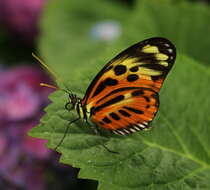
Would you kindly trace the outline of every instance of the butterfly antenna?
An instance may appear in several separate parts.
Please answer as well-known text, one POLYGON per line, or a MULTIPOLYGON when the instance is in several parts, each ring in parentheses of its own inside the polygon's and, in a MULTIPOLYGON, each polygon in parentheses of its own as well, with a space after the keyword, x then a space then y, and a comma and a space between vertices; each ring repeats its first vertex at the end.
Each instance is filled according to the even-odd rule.
POLYGON ((56 80, 56 79, 60 81, 61 83, 62 81, 62 83, 67 90, 61 88, 48 84, 44 83, 40 83, 40 86, 43 86, 51 88, 58 90, 61 90, 69 94, 72 93, 71 91, 60 78, 47 64, 46 65, 42 59, 41 59, 36 55, 32 52, 32 56, 38 61, 45 70, 47 70, 50 75, 51 75, 55 82, 58 87, 56 80))
POLYGON ((36 55, 32 52, 32 55, 42 66, 43 67, 54 77, 52 78, 58 79, 58 77, 54 71, 46 64, 45 64, 43 60, 42 60, 36 55))
POLYGON ((44 83, 40 83, 40 86, 46 87, 54 89, 63 91, 68 94, 71 93, 66 90, 58 87, 56 87, 56 86, 44 83))

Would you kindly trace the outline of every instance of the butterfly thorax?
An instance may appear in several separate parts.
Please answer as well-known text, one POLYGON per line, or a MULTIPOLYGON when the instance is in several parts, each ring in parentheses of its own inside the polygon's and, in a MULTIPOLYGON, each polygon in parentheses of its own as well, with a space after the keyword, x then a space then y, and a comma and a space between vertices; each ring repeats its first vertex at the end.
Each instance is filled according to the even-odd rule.
POLYGON ((82 99, 75 94, 71 94, 70 92, 69 97, 69 102, 66 103, 65 108, 68 110, 72 110, 72 109, 76 110, 76 113, 77 111, 79 117, 85 120, 87 120, 88 116, 86 108, 82 103, 82 99))

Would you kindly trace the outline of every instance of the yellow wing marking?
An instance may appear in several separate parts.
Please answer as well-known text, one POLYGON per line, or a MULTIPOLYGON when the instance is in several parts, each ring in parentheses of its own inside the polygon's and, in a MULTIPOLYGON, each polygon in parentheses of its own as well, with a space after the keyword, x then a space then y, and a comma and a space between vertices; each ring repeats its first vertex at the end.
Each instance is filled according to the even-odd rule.
POLYGON ((142 67, 139 72, 140 74, 154 76, 158 76, 162 74, 162 71, 155 70, 147 68, 142 67))
POLYGON ((161 62, 157 63, 163 66, 168 67, 168 62, 163 61, 159 61, 161 62))
POLYGON ((147 62, 136 62, 134 63, 133 63, 127 66, 129 69, 133 67, 142 65, 147 64, 149 63, 147 62))
POLYGON ((156 46, 147 45, 143 47, 142 50, 143 53, 159 53, 159 50, 157 46, 156 46))
POLYGON ((168 59, 168 55, 161 53, 159 53, 155 55, 156 59, 160 61, 164 61, 168 59))
POLYGON ((124 66, 130 65, 138 61, 138 58, 131 58, 123 57, 119 59, 115 61, 114 61, 112 65, 115 66, 120 64, 121 65, 126 65, 124 66))

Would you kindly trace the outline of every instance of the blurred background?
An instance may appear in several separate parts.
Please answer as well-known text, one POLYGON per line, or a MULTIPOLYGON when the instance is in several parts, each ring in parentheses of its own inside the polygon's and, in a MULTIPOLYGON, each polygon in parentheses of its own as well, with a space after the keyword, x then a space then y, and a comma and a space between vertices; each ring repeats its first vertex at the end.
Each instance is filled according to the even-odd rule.
POLYGON ((89 5, 80 0, 69 2, 65 0, 61 1, 51 0, 0 0, 0 190, 67 190, 97 189, 97 182, 88 180, 77 179, 78 169, 58 163, 59 154, 45 147, 46 141, 30 137, 26 133, 37 124, 44 113, 44 109, 49 103, 48 96, 53 90, 39 86, 39 82, 53 83, 49 76, 32 57, 30 53, 34 52, 39 55, 59 73, 63 73, 67 75, 65 63, 70 62, 79 66, 78 62, 93 60, 95 56, 99 56, 108 51, 110 46, 125 47, 148 37, 159 36, 167 37, 177 45, 179 51, 197 59, 205 65, 209 64, 210 37, 200 38, 204 34, 210 34, 210 1, 204 0, 158 0, 149 2, 138 0, 112 0, 88 1, 89 5), (66 61, 60 60, 61 57, 67 57, 66 61))

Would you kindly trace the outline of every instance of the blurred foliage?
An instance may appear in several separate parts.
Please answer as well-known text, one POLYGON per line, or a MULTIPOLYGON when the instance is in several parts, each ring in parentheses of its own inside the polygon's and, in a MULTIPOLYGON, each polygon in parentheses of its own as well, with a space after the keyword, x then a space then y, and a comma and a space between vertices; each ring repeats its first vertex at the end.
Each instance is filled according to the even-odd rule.
MULTIPOLYGON (((61 162, 80 168, 79 177, 98 180, 100 190, 110 189, 115 190, 180 189, 210 189, 210 143, 208 135, 210 131, 209 108, 210 102, 206 95, 209 91, 208 84, 210 80, 210 71, 208 66, 209 54, 209 39, 203 33, 209 33, 209 7, 202 4, 186 2, 175 3, 171 1, 137 1, 133 8, 129 8, 110 1, 96 0, 89 2, 64 0, 66 1, 51 1, 43 17, 42 28, 42 35, 40 41, 40 51, 45 60, 60 77, 57 81, 61 84, 63 80, 67 86, 78 94, 83 94, 90 82, 103 65, 119 52, 135 42, 154 36, 163 36, 169 38, 176 44, 178 51, 177 61, 161 92, 161 105, 160 110, 153 124, 156 127, 149 132, 141 132, 125 137, 118 137, 103 131, 103 137, 98 136, 82 122, 78 122, 72 125, 68 135, 58 150, 62 153, 61 162), (111 42, 98 41, 91 38, 90 31, 94 24, 105 20, 116 20, 121 23, 123 33, 121 37, 111 42), (109 153, 99 144, 101 139, 110 149, 120 152, 119 156, 109 153)), ((32 130, 31 135, 49 140, 48 146, 52 149, 56 147, 63 135, 67 123, 77 117, 74 112, 69 113, 64 109, 64 105, 67 100, 67 95, 61 92, 56 92, 49 98, 54 102, 45 109, 47 113, 43 118, 40 125, 32 130)))
MULTIPOLYGON (((91 59, 93 62, 99 56, 104 54, 106 50, 109 46, 106 42, 93 40, 90 36, 90 31, 93 26, 100 21, 107 20, 117 20, 120 22, 124 22, 129 12, 125 7, 121 7, 118 3, 113 3, 101 0, 98 1, 94 0, 92 2, 93 6, 89 6, 89 2, 63 1, 63 3, 50 3, 42 21, 42 24, 45 29, 42 30, 42 37, 40 43, 40 48, 43 56, 46 62, 53 66, 57 73, 65 74, 65 77, 69 78, 69 70, 63 67, 64 65, 69 64, 76 68, 81 68, 80 62, 83 63, 90 63, 91 59), (55 52, 53 56, 51 52, 55 52), (62 57, 62 62, 60 58, 60 57, 62 57), (46 36, 47 38, 43 37, 46 36)), ((81 73, 81 71, 77 69, 71 72, 75 72, 81 73)))

